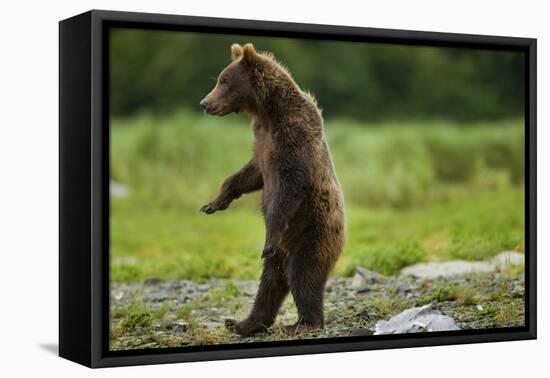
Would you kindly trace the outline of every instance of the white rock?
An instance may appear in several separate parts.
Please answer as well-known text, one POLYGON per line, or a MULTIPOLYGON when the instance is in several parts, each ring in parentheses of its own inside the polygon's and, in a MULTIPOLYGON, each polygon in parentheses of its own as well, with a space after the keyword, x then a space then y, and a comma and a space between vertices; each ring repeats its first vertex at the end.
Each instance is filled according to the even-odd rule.
POLYGON ((460 329, 451 317, 443 315, 441 311, 434 308, 432 303, 421 307, 410 308, 387 320, 380 320, 375 325, 375 335, 389 334, 412 333, 426 331, 430 332, 437 331, 459 330, 460 329))
POLYGON ((413 276, 424 279, 448 278, 450 277, 472 273, 481 273, 492 272, 495 270, 495 266, 492 262, 478 261, 474 261, 452 260, 453 261, 439 262, 419 263, 405 268, 401 270, 401 274, 413 276))
POLYGON ((525 263, 525 257, 523 253, 512 251, 506 251, 497 255, 492 259, 492 263, 494 264, 496 268, 500 270, 504 269, 508 266, 514 266, 521 265, 525 263))

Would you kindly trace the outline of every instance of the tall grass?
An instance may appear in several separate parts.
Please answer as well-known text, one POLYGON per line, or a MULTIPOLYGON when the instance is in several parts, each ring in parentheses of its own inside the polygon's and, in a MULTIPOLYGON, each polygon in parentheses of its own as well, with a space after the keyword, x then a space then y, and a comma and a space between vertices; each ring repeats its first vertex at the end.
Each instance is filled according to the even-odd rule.
MULTIPOLYGON (((519 121, 480 124, 465 126, 443 122, 399 124, 362 125, 349 121, 327 121, 326 128, 327 137, 347 202, 353 205, 383 207, 406 207, 446 200, 448 196, 461 190, 488 190, 522 183, 524 162, 523 141, 523 124, 519 121)), ((223 119, 180 113, 166 119, 143 116, 132 119, 114 119, 112 129, 111 171, 113 179, 126 183, 133 189, 137 199, 149 204, 190 209, 197 206, 196 195, 200 193, 205 199, 215 194, 224 178, 238 169, 250 159, 253 136, 244 118, 232 116, 223 119)))

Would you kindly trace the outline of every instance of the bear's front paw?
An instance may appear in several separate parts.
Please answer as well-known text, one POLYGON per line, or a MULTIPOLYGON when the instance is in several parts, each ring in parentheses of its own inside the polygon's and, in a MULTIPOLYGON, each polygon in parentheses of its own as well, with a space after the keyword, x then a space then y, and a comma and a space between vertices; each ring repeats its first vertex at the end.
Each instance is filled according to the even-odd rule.
POLYGON ((218 198, 208 204, 205 205, 201 207, 200 211, 205 213, 208 214, 212 214, 216 212, 217 211, 222 211, 226 209, 227 209, 231 202, 231 200, 225 198, 221 199, 218 198))
POLYGON ((202 206, 200 210, 200 211, 205 213, 208 214, 212 214, 217 211, 217 207, 216 209, 212 204, 207 204, 203 206, 202 206))

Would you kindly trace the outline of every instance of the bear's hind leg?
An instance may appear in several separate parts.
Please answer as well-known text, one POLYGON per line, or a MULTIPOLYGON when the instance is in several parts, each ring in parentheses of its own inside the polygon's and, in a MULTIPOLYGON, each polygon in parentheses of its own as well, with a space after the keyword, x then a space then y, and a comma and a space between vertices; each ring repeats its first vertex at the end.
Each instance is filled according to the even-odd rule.
POLYGON ((319 261, 319 254, 315 253, 300 251, 291 257, 288 268, 288 276, 290 289, 296 305, 298 313, 298 320, 295 324, 285 327, 285 331, 290 334, 305 332, 324 328, 323 300, 324 290, 329 271, 328 267, 319 261))
POLYGON ((289 290, 286 277, 286 253, 281 250, 277 250, 274 254, 264 259, 264 268, 262 274, 258 291, 254 303, 252 311, 246 319, 240 322, 228 318, 225 322, 226 327, 238 334, 242 336, 249 336, 253 334, 267 330, 274 322, 280 307, 289 290))

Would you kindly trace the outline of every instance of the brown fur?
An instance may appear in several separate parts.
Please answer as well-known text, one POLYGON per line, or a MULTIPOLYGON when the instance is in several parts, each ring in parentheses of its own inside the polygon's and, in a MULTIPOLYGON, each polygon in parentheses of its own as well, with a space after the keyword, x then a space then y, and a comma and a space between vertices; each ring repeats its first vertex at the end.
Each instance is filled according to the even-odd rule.
POLYGON ((266 226, 266 238, 263 252, 264 266, 258 291, 251 314, 243 321, 226 320, 227 326, 240 335, 249 335, 266 329, 274 323, 279 308, 286 295, 291 291, 298 310, 298 322, 286 329, 292 333, 324 327, 323 294, 327 278, 343 248, 345 240, 345 222, 343 197, 324 134, 321 113, 313 97, 299 88, 286 69, 268 53, 257 53, 251 44, 231 46, 232 63, 220 74, 216 86, 201 103, 207 113, 221 116, 234 112, 245 111, 251 115, 255 140, 253 157, 241 170, 226 179, 217 198, 200 210, 209 214, 227 208, 233 200, 246 193, 263 189, 262 208, 266 226))

